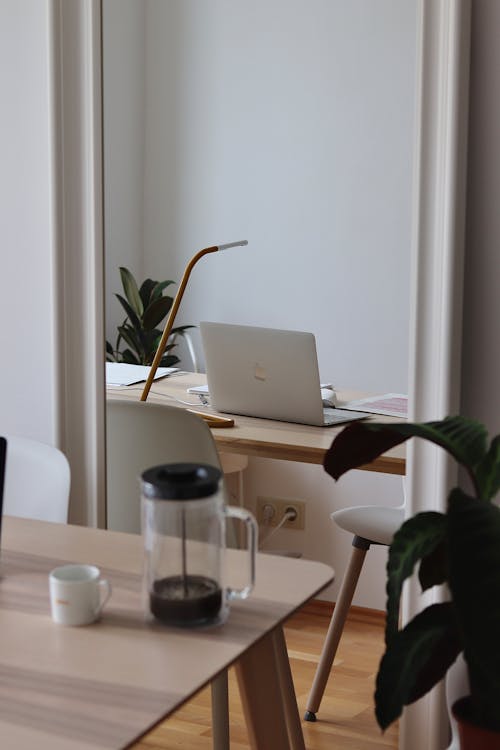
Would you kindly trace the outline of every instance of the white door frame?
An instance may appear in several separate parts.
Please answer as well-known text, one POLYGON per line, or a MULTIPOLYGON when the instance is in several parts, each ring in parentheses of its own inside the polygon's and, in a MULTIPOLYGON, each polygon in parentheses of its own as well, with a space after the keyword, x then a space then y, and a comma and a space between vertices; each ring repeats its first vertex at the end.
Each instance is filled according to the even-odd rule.
POLYGON ((69 517, 71 522, 94 526, 105 526, 105 421, 103 237, 102 184, 101 30, 101 0, 47 0, 50 15, 51 115, 55 252, 58 320, 57 331, 58 382, 58 421, 59 445, 71 461, 72 485, 69 517))
MULTIPOLYGON (((419 37, 418 98, 415 158, 414 223, 412 255, 412 297, 411 306, 409 388, 412 420, 425 421, 459 413, 461 360, 463 271, 464 259, 468 104, 470 25, 470 0, 420 0, 419 37)), ((411 441, 408 448, 408 511, 410 515, 429 509, 444 510, 449 489, 457 470, 441 450, 422 441, 411 441)), ((406 709, 400 722, 400 748, 407 750, 440 750, 448 745, 448 722, 445 708, 444 687, 441 683, 432 693, 406 709)), ((428 604, 444 595, 433 591, 424 596, 414 575, 405 589, 403 600, 403 620, 407 621, 428 604)))
MULTIPOLYGON (((59 299, 61 315, 60 403, 62 446, 69 456, 78 493, 72 500, 71 520, 92 525, 105 525, 105 429, 102 169, 101 0, 49 0, 52 16, 54 147, 54 169, 58 211, 56 220, 60 273, 59 299)), ((470 0, 418 0, 417 119, 415 153, 415 187, 412 262, 412 314, 410 336, 410 398, 413 420, 425 420, 459 412, 459 391, 466 152, 470 0)), ((442 507, 451 473, 445 458, 427 445, 416 443, 409 448, 409 512, 442 507)), ((400 746, 406 750, 439 750, 445 746, 446 721, 439 691, 406 710, 401 723, 400 746)), ((409 619, 425 603, 414 582, 404 596, 404 616, 409 619)))

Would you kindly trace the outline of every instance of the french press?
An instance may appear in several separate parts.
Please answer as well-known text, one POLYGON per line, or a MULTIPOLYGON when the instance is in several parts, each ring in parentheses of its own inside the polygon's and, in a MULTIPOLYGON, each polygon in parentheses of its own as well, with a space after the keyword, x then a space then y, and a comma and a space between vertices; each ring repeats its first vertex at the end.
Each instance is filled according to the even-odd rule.
POLYGON ((150 468, 142 474, 142 515, 145 556, 144 580, 146 613, 171 626, 192 627, 224 622, 228 614, 230 599, 247 598, 254 584, 257 525, 252 514, 245 509, 225 505, 221 471, 211 465, 188 463, 175 463, 150 468), (225 551, 226 520, 229 516, 244 521, 247 531, 249 582, 243 589, 235 589, 225 586, 224 555, 225 551))

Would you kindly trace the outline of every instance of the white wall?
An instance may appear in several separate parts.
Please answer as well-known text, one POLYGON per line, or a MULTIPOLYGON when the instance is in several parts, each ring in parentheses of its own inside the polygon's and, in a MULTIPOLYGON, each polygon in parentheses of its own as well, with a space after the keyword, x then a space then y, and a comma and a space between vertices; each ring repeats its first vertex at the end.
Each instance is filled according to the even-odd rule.
POLYGON ((475 0, 472 6, 471 66, 467 221, 465 272, 463 358, 462 373, 462 412, 466 415, 484 421, 492 435, 500 433, 500 402, 499 398, 500 368, 499 326, 500 320, 500 263, 499 259, 500 237, 500 213, 498 209, 498 197, 500 190, 500 150, 498 139, 500 128, 500 102, 497 95, 499 83, 500 53, 498 42, 498 30, 500 26, 500 4, 495 0, 475 0))
POLYGON ((250 247, 210 258, 196 269, 179 315, 183 322, 196 322, 201 318, 313 330, 317 335, 322 378, 364 389, 406 390, 412 125, 413 121, 415 4, 412 0, 311 2, 281 0, 233 3, 228 0, 207 3, 149 1, 147 21, 146 164, 145 175, 145 267, 178 279, 187 259, 200 246, 246 237, 250 247))
POLYGON ((0 7, 0 89, 2 93, 2 115, 0 119, 1 166, 0 173, 0 211, 1 261, 0 286, 0 349, 2 358, 0 398, 0 432, 29 436, 50 443, 57 442, 56 405, 56 352, 55 329, 56 325, 51 184, 51 158, 49 93, 50 89, 48 31, 49 26, 48 3, 43 0, 2 0, 0 7))
MULTIPOLYGON (((200 247, 246 237, 249 247, 204 259, 194 270, 177 322, 194 323, 207 319, 308 330, 316 333, 321 377, 336 384, 372 391, 407 391, 409 266, 414 92, 415 0, 371 0, 231 2, 160 1, 148 0, 146 17, 144 203, 136 208, 144 215, 144 272, 154 277, 179 279, 187 259, 200 247)), ((246 475, 246 497, 250 505, 260 493, 308 500, 306 533, 283 531, 273 539, 273 546, 300 550, 306 557, 326 560, 342 571, 350 543, 348 535, 336 531, 327 519, 332 510, 354 503, 398 503, 401 480, 358 472, 336 484, 318 467, 301 466, 253 459, 246 475)), ((356 602, 382 609, 384 550, 374 550, 356 602)), ((124 201, 121 214, 129 212, 124 201)))
POLYGON ((106 0, 103 4, 103 25, 106 35, 106 43, 103 49, 103 87, 106 93, 103 104, 106 127, 104 131, 104 198, 106 210, 105 235, 105 270, 107 287, 106 312, 106 327, 107 337, 114 345, 116 341, 116 328, 124 319, 123 310, 114 296, 115 292, 123 294, 119 272, 119 266, 127 266, 138 279, 142 278, 144 270, 143 254, 144 238, 143 196, 145 84, 145 4, 134 0, 106 0))

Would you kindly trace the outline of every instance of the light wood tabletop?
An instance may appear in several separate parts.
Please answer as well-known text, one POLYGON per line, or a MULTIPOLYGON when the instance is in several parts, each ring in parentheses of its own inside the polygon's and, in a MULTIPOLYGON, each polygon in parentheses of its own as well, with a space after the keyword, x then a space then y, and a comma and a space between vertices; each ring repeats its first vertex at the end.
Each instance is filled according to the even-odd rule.
MULTIPOLYGON (((213 429, 213 435, 219 450, 233 453, 314 464, 322 464, 326 452, 336 435, 340 432, 344 425, 336 427, 318 427, 237 415, 231 415, 234 419, 234 427, 213 429)), ((206 383, 206 376, 202 374, 180 373, 154 382, 148 397, 149 401, 187 408, 220 416, 230 416, 218 413, 210 407, 204 407, 196 395, 187 393, 189 387, 206 383)), ((364 470, 401 475, 405 475, 405 446, 401 445, 389 451, 371 463, 359 468, 364 470)), ((143 383, 131 386, 107 388, 107 398, 138 399, 143 391, 143 383)), ((338 393, 339 407, 344 402, 367 395, 341 389, 338 393)), ((373 421, 396 422, 402 419, 378 415, 368 418, 373 421)))
MULTIPOLYGON (((257 750, 303 748, 302 734, 281 626, 288 617, 333 580, 333 570, 322 563, 258 554, 256 587, 248 599, 232 603, 229 619, 224 625, 204 630, 180 630, 148 622, 143 615, 141 594, 142 538, 137 535, 22 519, 4 517, 2 534, 0 601, 0 733, 2 748, 53 750, 82 750, 127 747, 177 708, 224 669, 235 663, 252 746, 257 750), (66 562, 95 563, 114 589, 98 623, 81 627, 67 627, 55 624, 50 617, 48 574, 53 567, 66 562)), ((231 570, 246 570, 247 554, 238 550, 227 550, 231 570)))

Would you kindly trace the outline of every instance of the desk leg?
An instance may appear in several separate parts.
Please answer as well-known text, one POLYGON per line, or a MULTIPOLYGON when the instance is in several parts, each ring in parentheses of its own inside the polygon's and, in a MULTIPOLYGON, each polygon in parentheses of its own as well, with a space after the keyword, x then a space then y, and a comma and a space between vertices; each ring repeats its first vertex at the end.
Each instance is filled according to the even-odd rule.
POLYGON ((278 627, 255 645, 241 657, 235 666, 243 708, 245 715, 252 750, 304 750, 304 743, 301 726, 282 628, 278 627))

